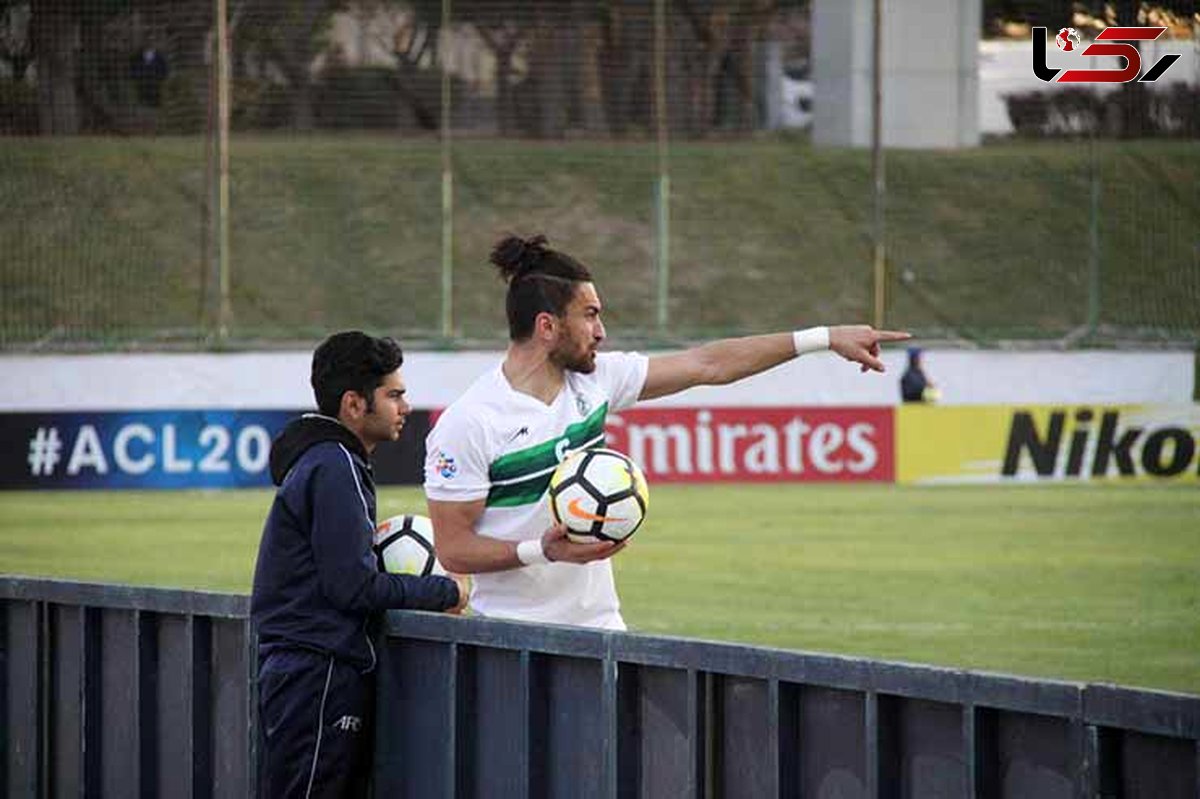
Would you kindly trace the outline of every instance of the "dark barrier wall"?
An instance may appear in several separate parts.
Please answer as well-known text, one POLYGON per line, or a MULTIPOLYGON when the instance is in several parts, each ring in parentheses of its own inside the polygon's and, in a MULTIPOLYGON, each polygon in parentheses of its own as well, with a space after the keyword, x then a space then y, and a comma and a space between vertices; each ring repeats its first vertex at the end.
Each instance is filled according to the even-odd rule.
POLYGON ((248 632, 248 598, 243 596, 0 577, 0 640, 4 643, 0 665, 0 784, 6 797, 69 796, 247 797, 253 794, 255 746, 252 690, 253 660, 248 632))
POLYGON ((1099 797, 1200 797, 1200 697, 1044 681, 677 639, 414 614, 392 614, 381 677, 377 788, 388 797, 791 797, 959 797, 1019 799, 1099 797))
MULTIPOLYGON (((1200 797, 1200 697, 1020 678, 686 640, 415 613, 392 613, 381 652, 376 795, 390 797, 742 797, 1046 799, 1095 797, 1167 799, 1200 797)), ((67 795, 252 796, 256 746, 246 597, 0 577, 4 650, 0 665, 0 782, 8 796, 67 795)))

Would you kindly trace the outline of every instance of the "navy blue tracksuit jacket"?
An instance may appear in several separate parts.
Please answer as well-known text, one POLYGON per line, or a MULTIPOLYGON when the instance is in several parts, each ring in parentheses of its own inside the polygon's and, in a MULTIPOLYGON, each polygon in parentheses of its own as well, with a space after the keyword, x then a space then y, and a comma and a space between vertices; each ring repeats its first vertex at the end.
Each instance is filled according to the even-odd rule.
POLYGON ((262 787, 264 797, 365 796, 371 757, 375 654, 373 639, 386 608, 444 610, 458 603, 458 588, 451 579, 382 573, 372 547, 376 518, 375 488, 367 454, 358 438, 337 420, 311 413, 291 423, 272 444, 270 471, 279 487, 263 530, 254 579, 250 613, 258 636, 259 708, 263 739, 262 787))

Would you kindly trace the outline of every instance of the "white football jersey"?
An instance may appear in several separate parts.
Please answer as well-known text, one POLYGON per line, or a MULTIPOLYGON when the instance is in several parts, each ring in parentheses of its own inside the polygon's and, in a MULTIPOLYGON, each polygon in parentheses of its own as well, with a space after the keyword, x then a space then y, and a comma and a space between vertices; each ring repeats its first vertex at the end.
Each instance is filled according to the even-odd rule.
MULTIPOLYGON (((482 376, 439 417, 426 442, 425 494, 436 501, 467 502, 486 498, 486 507, 475 528, 478 534, 508 541, 538 539, 553 522, 546 497, 551 474, 568 452, 603 444, 606 415, 633 405, 644 388, 649 358, 637 353, 601 353, 596 357, 596 369, 590 374, 567 372, 563 390, 550 405, 512 388, 499 365, 482 376)), ((471 608, 481 615, 624 630, 609 559, 586 564, 551 563, 474 575, 471 608)))

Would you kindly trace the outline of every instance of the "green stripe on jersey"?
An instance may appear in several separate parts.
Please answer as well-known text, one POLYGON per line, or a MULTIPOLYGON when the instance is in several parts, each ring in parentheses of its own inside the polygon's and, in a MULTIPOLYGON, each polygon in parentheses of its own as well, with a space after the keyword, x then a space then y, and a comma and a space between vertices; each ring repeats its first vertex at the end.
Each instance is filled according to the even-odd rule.
MULTIPOLYGON (((559 449, 562 441, 567 440, 565 448, 571 450, 578 449, 603 433, 608 404, 603 403, 585 419, 570 425, 556 438, 498 458, 489 466, 489 478, 492 483, 507 482, 533 476, 548 469, 552 471, 559 461, 559 449)), ((547 472, 544 480, 548 482, 550 476, 547 472)), ((505 489, 516 487, 508 484, 505 489)), ((493 504, 489 493, 489 505, 493 504)), ((524 485, 524 480, 516 485, 524 485)))
POLYGON ((548 488, 552 472, 523 481, 501 485, 494 485, 490 488, 486 501, 486 507, 516 507, 531 504, 538 502, 548 488))

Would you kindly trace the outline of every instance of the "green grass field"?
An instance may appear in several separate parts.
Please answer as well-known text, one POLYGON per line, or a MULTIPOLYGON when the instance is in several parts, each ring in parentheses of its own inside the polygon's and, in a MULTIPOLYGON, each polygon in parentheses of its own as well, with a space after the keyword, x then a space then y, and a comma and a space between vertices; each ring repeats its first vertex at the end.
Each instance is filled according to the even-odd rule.
MULTIPOLYGON (((1195 487, 1103 487, 921 488, 890 486, 655 487, 650 519, 615 565, 627 619, 634 630, 1075 680, 1099 681, 1200 693, 1200 494, 1195 487)), ((0 573, 248 592, 261 523, 272 496, 266 490, 231 492, 0 493, 0 573)), ((416 489, 386 489, 380 495, 380 517, 424 508, 416 489)))

